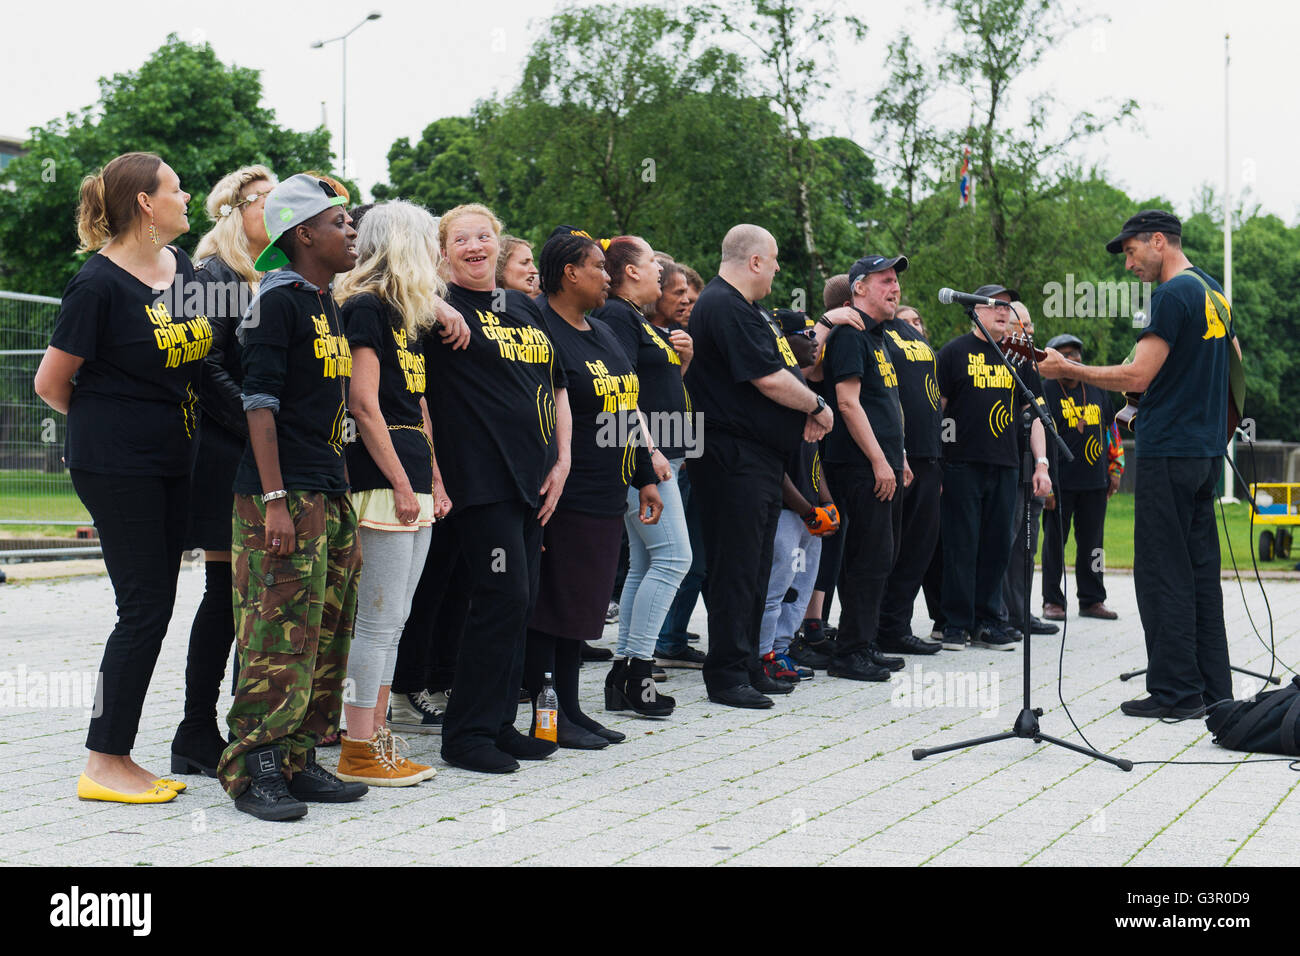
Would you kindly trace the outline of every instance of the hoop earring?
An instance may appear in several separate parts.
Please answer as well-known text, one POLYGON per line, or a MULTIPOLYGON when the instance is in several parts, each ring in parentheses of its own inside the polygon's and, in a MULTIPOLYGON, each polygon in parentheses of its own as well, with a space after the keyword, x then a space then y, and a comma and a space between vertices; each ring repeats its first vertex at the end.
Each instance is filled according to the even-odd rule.
POLYGON ((151 215, 151 220, 149 226, 149 234, 152 244, 156 247, 158 246, 159 242, 158 243, 159 235, 153 218, 151 215))

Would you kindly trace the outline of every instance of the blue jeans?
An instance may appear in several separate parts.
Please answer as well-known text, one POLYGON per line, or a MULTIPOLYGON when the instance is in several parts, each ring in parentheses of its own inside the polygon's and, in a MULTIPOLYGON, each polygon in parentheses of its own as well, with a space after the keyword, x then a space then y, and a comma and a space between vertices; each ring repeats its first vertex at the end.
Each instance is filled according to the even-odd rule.
POLYGON ((812 535, 803 521, 794 511, 783 509, 779 518, 759 641, 759 656, 772 652, 783 654, 787 651, 793 635, 801 623, 817 578, 823 540, 812 535), (784 598, 791 587, 798 595, 793 602, 785 603, 784 598))
POLYGON ((655 650, 657 654, 679 654, 688 647, 687 629, 705 581, 707 568, 702 536, 700 509, 698 498, 691 493, 690 468, 675 472, 679 492, 684 505, 691 552, 691 565, 682 581, 661 628, 655 650))
POLYGON ((683 501, 677 478, 683 459, 670 461, 673 476, 658 483, 658 490, 663 502, 663 511, 657 524, 645 525, 639 519, 639 492, 634 486, 628 489, 629 508, 625 515, 629 546, 629 566, 619 602, 620 618, 616 656, 648 660, 653 658, 660 629, 678 592, 678 588, 691 566, 692 553, 683 501))

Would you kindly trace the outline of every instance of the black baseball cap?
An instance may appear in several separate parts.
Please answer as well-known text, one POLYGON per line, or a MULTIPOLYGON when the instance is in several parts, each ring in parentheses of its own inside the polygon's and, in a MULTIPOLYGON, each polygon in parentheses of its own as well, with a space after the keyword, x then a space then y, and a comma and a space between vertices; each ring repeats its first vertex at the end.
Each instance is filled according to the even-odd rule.
POLYGON ((848 274, 850 287, 860 279, 866 275, 892 268, 899 274, 908 268, 908 259, 904 256, 889 257, 878 255, 868 255, 856 261, 849 269, 848 274))
POLYGON ((974 290, 974 295, 982 296, 992 298, 1002 294, 1008 294, 1010 301, 1020 301, 1020 297, 1018 291, 1011 289, 999 284, 985 284, 974 290))
POLYGON ((1122 245, 1125 240, 1141 233, 1159 232, 1168 236, 1181 236, 1181 221, 1170 212, 1157 209, 1140 211, 1126 221, 1119 235, 1106 244, 1106 251, 1114 255, 1122 252, 1122 245))
POLYGON ((1059 351, 1064 348, 1071 347, 1077 348, 1082 355, 1083 349, 1083 343, 1079 338, 1071 334, 1065 333, 1053 337, 1046 343, 1048 347, 1059 351))
POLYGON ((777 309, 775 313, 775 318, 783 334, 788 334, 800 332, 815 325, 814 320, 804 312, 787 309, 777 309))

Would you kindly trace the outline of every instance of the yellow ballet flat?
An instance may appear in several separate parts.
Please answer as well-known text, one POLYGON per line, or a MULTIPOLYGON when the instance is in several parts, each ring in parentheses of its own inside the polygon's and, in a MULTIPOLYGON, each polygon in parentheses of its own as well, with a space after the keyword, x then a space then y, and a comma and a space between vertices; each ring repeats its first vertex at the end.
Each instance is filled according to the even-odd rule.
POLYGON ((176 797, 176 791, 160 786, 156 786, 150 790, 138 793, 122 793, 98 784, 83 773, 77 783, 77 797, 82 800, 94 800, 132 804, 161 803, 168 802, 176 797))
POLYGON ((187 788, 187 784, 183 782, 164 778, 153 781, 154 786, 171 790, 177 793, 184 792, 187 788))

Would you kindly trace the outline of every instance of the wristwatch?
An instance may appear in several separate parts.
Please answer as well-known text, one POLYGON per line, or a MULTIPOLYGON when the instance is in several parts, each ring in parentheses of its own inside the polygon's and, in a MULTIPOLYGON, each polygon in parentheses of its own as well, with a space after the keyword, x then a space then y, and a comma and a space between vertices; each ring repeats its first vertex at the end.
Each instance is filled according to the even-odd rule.
POLYGON ((1038 457, 1036 460, 1036 464, 1045 465, 1050 465, 1049 459, 1045 457, 1038 457))
POLYGON ((826 408, 827 404, 823 396, 817 394, 817 404, 814 410, 812 410, 809 415, 814 417, 820 414, 820 412, 826 408))
POLYGON ((272 501, 280 499, 287 498, 288 492, 282 489, 267 493, 261 496, 264 504, 268 504, 272 501))

